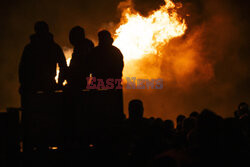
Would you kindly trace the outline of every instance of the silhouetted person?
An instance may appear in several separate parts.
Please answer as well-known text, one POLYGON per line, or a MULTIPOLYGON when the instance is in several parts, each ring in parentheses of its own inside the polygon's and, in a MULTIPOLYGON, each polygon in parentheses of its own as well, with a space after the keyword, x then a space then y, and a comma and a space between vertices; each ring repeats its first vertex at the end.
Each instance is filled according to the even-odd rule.
POLYGON ((144 109, 142 101, 140 100, 134 99, 136 100, 131 100, 129 103, 129 120, 136 121, 141 120, 143 119, 143 115, 144 109))
POLYGON ((183 122, 186 117, 184 115, 181 115, 177 116, 176 120, 177 124, 176 128, 177 132, 183 131, 182 130, 183 126, 183 122))
POLYGON ((238 106, 238 110, 234 113, 236 118, 241 119, 242 119, 249 116, 249 111, 248 104, 244 102, 240 103, 238 106))
POLYGON ((240 120, 241 128, 241 129, 250 139, 250 111, 247 103, 243 102, 238 105, 238 109, 239 110, 235 111, 235 117, 240 120))
POLYGON ((171 120, 165 120, 164 123, 166 130, 170 131, 174 131, 174 122, 171 120))
POLYGON ((99 45, 93 49, 91 53, 91 72, 93 77, 93 84, 96 85, 96 89, 99 90, 92 94, 95 99, 93 100, 91 116, 90 116, 94 121, 97 128, 107 126, 105 127, 112 126, 124 120, 123 105, 123 95, 121 83, 122 73, 123 67, 124 65, 123 60, 123 56, 119 49, 112 45, 113 39, 108 31, 104 30, 98 33, 99 45), (109 79, 113 80, 113 88, 105 88, 109 85, 104 83, 109 79), (103 84, 99 87, 98 85, 100 85, 98 80, 101 80, 103 84), (95 115, 99 115, 98 119, 95 115), (94 81, 94 78, 96 78, 96 81, 94 81))
MULTIPOLYGON (((223 151, 221 146, 223 146, 222 144, 224 143, 222 139, 223 122, 223 118, 219 116, 213 112, 207 109, 204 109, 200 114, 197 121, 196 128, 191 131, 188 135, 189 145, 191 147, 195 147, 197 150, 200 158, 200 162, 205 163, 203 162, 207 162, 207 164, 203 165, 196 165, 199 166, 215 166, 212 164, 217 164, 221 163, 223 153, 220 151, 223 151)), ((218 165, 216 166, 220 166, 222 165, 218 165)))
POLYGON ((246 133, 243 131, 241 122, 242 121, 235 118, 227 118, 224 120, 223 131, 223 141, 224 157, 226 161, 226 163, 230 166, 249 166, 249 140, 246 140, 245 135, 246 133))
POLYGON ((183 132, 186 134, 188 134, 191 130, 195 128, 196 124, 196 120, 195 119, 191 117, 192 118, 185 118, 183 121, 183 132))
POLYGON ((43 91, 45 92, 52 91, 60 87, 65 79, 67 68, 66 62, 63 51, 59 45, 55 43, 53 39, 53 35, 49 31, 48 24, 42 21, 38 21, 40 22, 35 23, 35 34, 31 35, 30 39, 30 43, 25 47, 22 55, 20 64, 19 69, 20 93, 22 97, 22 106, 24 106, 26 102, 28 94, 34 93, 38 91, 43 91), (60 68, 60 72, 59 79, 57 84, 55 80, 57 63, 60 68))
POLYGON ((200 114, 196 111, 192 111, 194 112, 190 113, 189 117, 192 118, 197 119, 199 115, 200 114))
POLYGON ((74 89, 85 89, 86 87, 86 82, 87 84, 86 78, 89 77, 90 73, 90 64, 89 55, 94 46, 93 42, 85 37, 85 32, 83 28, 79 26, 75 26, 77 27, 72 28, 70 32, 69 37, 70 43, 74 46, 74 50, 72 56, 71 63, 70 61, 69 71, 68 86, 74 89))
MULTIPOLYGON (((82 147, 83 135, 86 141, 86 134, 79 132, 79 129, 82 129, 86 127, 81 127, 78 125, 82 125, 81 122, 87 122, 82 120, 79 122, 79 113, 86 112, 81 107, 82 104, 87 104, 87 102, 83 102, 82 94, 81 94, 80 90, 85 89, 87 83, 86 79, 90 74, 90 64, 89 55, 94 46, 93 42, 86 38, 85 37, 85 32, 83 28, 79 26, 75 26, 70 30, 69 37, 69 42, 73 45, 74 49, 72 54, 72 58, 70 62, 69 68, 69 72, 67 78, 67 88, 64 92, 64 103, 65 109, 64 109, 65 143, 65 149, 71 149, 73 143, 78 143, 82 147), (70 111, 70 114, 67 112, 70 111)), ((84 116, 86 119, 87 117, 85 114, 84 116)))
POLYGON ((111 79, 121 79, 122 77, 122 73, 124 65, 123 58, 123 56, 120 50, 116 47, 112 45, 113 41, 113 39, 111 36, 110 32, 103 30, 98 33, 98 36, 99 42, 98 46, 93 49, 92 56, 92 63, 93 63, 92 67, 93 77, 95 77, 98 79, 103 79, 105 83, 105 81, 110 78, 111 79))
POLYGON ((127 121, 128 134, 127 135, 128 139, 126 140, 129 142, 128 149, 131 155, 131 161, 129 165, 130 166, 134 167, 135 166, 144 166, 147 158, 151 152, 147 150, 149 146, 152 142, 150 135, 151 137, 151 130, 147 120, 143 117, 144 110, 143 103, 140 99, 134 99, 129 102, 128 111, 129 109, 129 117, 127 121))

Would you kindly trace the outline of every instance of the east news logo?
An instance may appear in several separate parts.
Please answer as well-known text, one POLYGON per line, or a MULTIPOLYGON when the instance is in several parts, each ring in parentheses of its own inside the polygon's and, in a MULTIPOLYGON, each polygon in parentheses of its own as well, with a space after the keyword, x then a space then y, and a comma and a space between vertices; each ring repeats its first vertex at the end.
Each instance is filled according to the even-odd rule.
MULTIPOLYGON (((124 87, 126 89, 163 89, 163 79, 136 79, 136 77, 126 77, 126 83, 124 87)), ((89 89, 121 89, 123 88, 122 83, 122 79, 115 79, 111 78, 107 79, 102 79, 94 77, 87 77, 86 80, 87 80, 87 84, 86 88, 89 89)))

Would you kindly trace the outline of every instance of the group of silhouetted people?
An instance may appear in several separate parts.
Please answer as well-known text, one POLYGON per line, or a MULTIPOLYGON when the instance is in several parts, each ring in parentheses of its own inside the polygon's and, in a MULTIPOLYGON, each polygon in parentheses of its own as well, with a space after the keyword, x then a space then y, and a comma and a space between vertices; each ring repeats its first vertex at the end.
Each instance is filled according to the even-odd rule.
POLYGON ((93 42, 85 37, 85 32, 83 28, 79 26, 72 28, 69 34, 69 41, 74 47, 71 61, 68 68, 62 48, 54 41, 53 36, 50 32, 48 24, 43 21, 36 22, 34 27, 35 33, 30 38, 30 42, 24 49, 19 68, 20 91, 22 102, 21 101, 23 108, 27 102, 29 95, 40 91, 45 92, 52 92, 58 89, 62 89, 64 80, 67 80, 67 88, 71 91, 86 89, 87 82, 87 78, 91 76, 105 80, 109 78, 117 79, 121 79, 124 64, 123 61, 123 56, 119 49, 112 45, 113 39, 110 33, 106 30, 103 30, 98 33, 99 44, 95 48, 93 42), (57 72, 57 64, 60 69, 60 71, 57 84, 55 79, 57 72))
MULTIPOLYGON (((193 112, 187 117, 183 115, 179 115, 176 120, 176 128, 172 120, 163 120, 160 118, 150 118, 148 119, 143 116, 144 111, 143 102, 137 99, 131 100, 129 104, 129 116, 127 120, 119 110, 123 111, 122 98, 122 91, 107 93, 92 93, 85 95, 81 98, 77 92, 86 88, 87 84, 86 78, 92 76, 106 80, 110 78, 119 79, 122 77, 123 63, 123 56, 119 49, 112 45, 113 39, 111 35, 108 31, 104 30, 98 33, 99 43, 95 48, 93 42, 86 38, 84 29, 79 26, 73 27, 69 34, 69 39, 74 48, 69 68, 67 66, 63 51, 59 45, 53 40, 53 36, 49 31, 48 25, 44 22, 37 22, 35 25, 35 33, 30 38, 30 42, 25 48, 22 57, 19 70, 19 77, 21 86, 20 91, 22 98, 22 107, 26 107, 31 96, 30 95, 41 91, 49 94, 55 90, 61 89, 65 80, 67 81, 66 96, 60 109, 67 111, 63 129, 63 134, 65 138, 62 148, 57 151, 39 152, 36 146, 26 158, 27 162, 34 161, 35 166, 97 166, 104 165, 118 167, 176 167, 249 166, 250 150, 250 112, 247 103, 241 103, 238 109, 235 113, 235 117, 223 119, 222 117, 211 111, 206 109, 200 112, 193 112), (58 83, 55 80, 57 63, 60 68, 58 83), (84 114, 84 117, 79 117, 75 115, 77 110, 84 114), (79 119, 83 126, 75 125, 79 119), (75 133, 78 129, 83 130, 79 133, 75 133), (83 103, 82 108, 77 105, 83 103), (105 114, 109 112, 112 116, 105 114), (117 97, 121 99, 116 101, 117 97), (80 102, 78 99, 84 99, 80 102), (117 108, 113 107, 118 104, 117 108), (55 165, 51 165, 53 161, 55 165), (120 121, 115 122, 116 119, 120 121)), ((24 110, 27 115, 32 114, 33 109, 24 110)), ((34 128, 27 124, 27 129, 34 128)))
POLYGON ((38 154, 38 152, 29 157, 29 161, 34 159, 30 157, 36 157, 35 162, 39 166, 49 166, 53 163, 59 166, 96 166, 105 165, 115 167, 136 167, 140 166, 145 167, 208 167, 214 166, 216 167, 231 166, 248 167, 250 164, 250 111, 246 103, 241 103, 234 117, 227 118, 223 118, 211 110, 205 109, 200 112, 193 111, 189 116, 179 115, 176 119, 176 128, 172 120, 163 120, 160 118, 145 118, 143 103, 141 100, 136 99, 129 101, 129 113, 128 117, 115 126, 108 129, 108 131, 96 131, 94 136, 87 142, 85 141, 87 137, 86 135, 81 139, 83 143, 73 143, 74 147, 69 151, 65 149, 63 155, 58 151, 49 151, 44 154, 38 154))
MULTIPOLYGON (((80 149, 91 143, 102 143, 99 133, 103 133, 106 137, 109 130, 113 125, 121 122, 124 118, 123 109, 123 98, 122 89, 118 90, 114 88, 108 90, 100 91, 96 87, 95 91, 85 91, 92 78, 99 79, 104 83, 109 79, 121 81, 123 68, 124 67, 123 56, 120 50, 113 45, 113 39, 111 33, 106 30, 102 30, 98 34, 99 41, 98 46, 94 46, 93 42, 85 37, 85 31, 82 27, 78 26, 73 27, 69 33, 69 40, 73 47, 72 57, 69 66, 67 65, 63 50, 54 40, 47 23, 43 21, 38 21, 34 27, 35 32, 30 38, 30 43, 24 49, 19 68, 20 93, 21 97, 22 115, 23 137, 25 157, 25 163, 30 163, 30 156, 32 156, 34 147, 39 150, 46 150, 50 144, 45 141, 51 142, 51 138, 59 145, 63 145, 64 151, 68 153, 75 149, 74 145, 78 144, 76 148, 80 149), (54 132, 48 129, 41 128, 47 124, 54 126, 59 127, 56 132, 60 137, 53 137, 54 132), (58 65, 60 70, 57 81, 56 82, 57 69, 58 65), (64 90, 57 96, 57 90, 64 90), (52 133, 52 137, 47 135, 52 133), (62 84, 67 81, 66 85, 62 84), (63 144, 59 141, 63 140, 63 144)), ((114 83, 120 85, 121 83, 114 83)))

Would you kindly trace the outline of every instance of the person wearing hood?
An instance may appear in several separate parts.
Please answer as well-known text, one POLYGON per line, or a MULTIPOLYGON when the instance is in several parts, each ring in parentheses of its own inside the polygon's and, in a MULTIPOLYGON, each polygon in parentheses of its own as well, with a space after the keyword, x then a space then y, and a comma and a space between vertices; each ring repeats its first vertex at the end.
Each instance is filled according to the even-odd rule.
POLYGON ((112 45, 113 43, 113 39, 111 36, 110 32, 106 30, 103 30, 98 33, 99 45, 93 49, 91 59, 92 57, 92 64, 93 64, 91 68, 92 70, 92 76, 97 78, 95 79, 102 79, 105 84, 107 79, 114 79, 114 80, 123 78, 122 77, 122 73, 124 65, 123 58, 123 56, 120 50, 116 47, 112 45))
POLYGON ((69 38, 70 42, 74 47, 74 49, 70 63, 69 70, 69 75, 67 80, 68 82, 67 86, 74 90, 86 89, 86 77, 89 77, 90 73, 89 61, 90 59, 89 55, 94 46, 93 42, 85 37, 85 31, 82 27, 78 26, 74 26, 71 30, 69 34, 69 38))
POLYGON ((43 21, 38 21, 40 22, 36 22, 34 27, 35 33, 30 36, 30 43, 25 46, 21 59, 19 66, 19 80, 20 84, 21 104, 23 108, 28 96, 33 93, 40 91, 46 92, 50 92, 62 86, 63 83, 66 77, 67 67, 66 60, 63 51, 59 45, 54 41, 53 36, 49 31, 49 27, 47 23, 43 21), (60 68, 60 72, 59 76, 58 83, 56 83, 55 77, 57 73, 56 68, 58 63, 60 68))
MULTIPOLYGON (((107 127, 112 126, 117 123, 124 120, 125 116, 123 112, 123 94, 121 82, 122 76, 123 67, 124 67, 123 55, 119 49, 113 45, 113 39, 109 31, 103 30, 98 33, 98 38, 99 42, 98 46, 93 49, 91 55, 91 67, 92 79, 91 84, 96 85, 95 90, 99 90, 95 92, 96 97, 93 101, 92 108, 92 114, 93 122, 96 122, 97 126, 102 127, 107 127), (99 85, 105 85, 100 87, 99 85)), ((89 120, 92 120, 90 116, 89 120)))

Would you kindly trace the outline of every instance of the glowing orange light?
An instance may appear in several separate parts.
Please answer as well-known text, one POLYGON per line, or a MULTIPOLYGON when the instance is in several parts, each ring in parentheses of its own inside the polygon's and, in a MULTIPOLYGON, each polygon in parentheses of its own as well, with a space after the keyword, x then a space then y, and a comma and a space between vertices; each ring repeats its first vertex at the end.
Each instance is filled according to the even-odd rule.
MULTIPOLYGON (((70 49, 66 48, 65 50, 64 48, 64 53, 66 58, 67 66, 71 65, 70 64, 71 56, 73 51, 71 50, 73 49, 70 49)), ((56 83, 58 83, 59 74, 60 70, 58 66, 57 67, 55 81, 56 79, 56 83)), ((63 83, 64 87, 67 83, 67 82, 66 79, 63 83)))
POLYGON ((146 17, 142 16, 137 12, 130 7, 124 10, 123 15, 121 22, 122 23, 116 31, 114 45, 118 47, 123 52, 125 61, 127 61, 135 59, 139 59, 147 55, 154 54, 158 54, 158 49, 168 43, 170 39, 180 36, 184 34, 187 27, 184 21, 180 21, 180 19, 177 14, 175 10, 169 11, 175 8, 175 4, 169 0, 165 0, 165 5, 160 7, 160 9, 153 12, 150 16, 146 17))
MULTIPOLYGON (((154 11, 147 17, 143 16, 138 12, 133 9, 133 5, 131 0, 128 0, 129 6, 123 10, 122 17, 119 26, 116 30, 114 36, 114 41, 113 45, 117 46, 121 51, 124 55, 125 67, 123 71, 123 76, 125 77, 129 76, 142 77, 152 78, 157 76, 158 71, 160 71, 159 66, 150 65, 153 72, 145 74, 147 72, 143 72, 143 75, 138 74, 134 63, 146 57, 154 58, 155 57, 162 56, 161 49, 168 44, 171 39, 182 36, 185 32, 188 26, 185 24, 185 20, 179 17, 176 10, 177 9, 182 7, 182 3, 175 4, 170 0, 165 0, 165 5, 161 6, 159 9, 154 11)), ((72 51, 73 50, 66 50, 65 53, 68 62, 69 64, 72 51)), ((186 64, 192 64, 192 62, 188 60, 185 61, 181 60, 186 64)), ((56 80, 58 80, 58 76, 57 74, 56 80)), ((58 72, 59 75, 59 69, 58 72)))
POLYGON ((59 148, 55 146, 50 146, 49 149, 52 150, 57 150, 59 148))
MULTIPOLYGON (((180 4, 176 7, 174 3, 169 0, 165 0, 165 5, 161 6, 158 10, 153 11, 152 14, 147 17, 144 17, 134 10, 131 1, 127 1, 130 3, 130 7, 124 9, 121 20, 121 23, 115 33, 115 38, 114 45, 118 47, 122 52, 124 56, 125 66, 123 73, 125 77, 128 76, 137 76, 135 69, 132 65, 128 65, 135 60, 139 60, 145 57, 161 56, 160 50, 172 39, 176 37, 182 36, 187 28, 184 20, 179 17, 175 9, 175 8, 179 8, 182 6, 180 4)), ((158 72, 156 71, 160 69, 153 67, 149 67, 154 69, 152 71, 158 72)), ((153 78, 153 73, 149 75, 153 78)))

